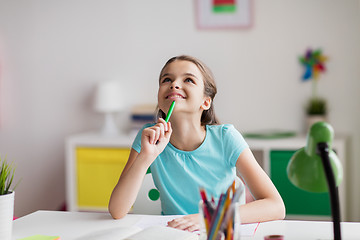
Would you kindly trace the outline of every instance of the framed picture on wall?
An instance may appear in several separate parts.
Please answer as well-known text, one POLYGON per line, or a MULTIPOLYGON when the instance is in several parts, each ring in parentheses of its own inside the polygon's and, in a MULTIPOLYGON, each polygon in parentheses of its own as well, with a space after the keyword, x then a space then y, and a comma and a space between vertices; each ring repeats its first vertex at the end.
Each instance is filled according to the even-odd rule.
POLYGON ((197 27, 200 29, 226 29, 247 28, 251 27, 252 23, 252 0, 195 0, 196 10, 196 15, 197 27))

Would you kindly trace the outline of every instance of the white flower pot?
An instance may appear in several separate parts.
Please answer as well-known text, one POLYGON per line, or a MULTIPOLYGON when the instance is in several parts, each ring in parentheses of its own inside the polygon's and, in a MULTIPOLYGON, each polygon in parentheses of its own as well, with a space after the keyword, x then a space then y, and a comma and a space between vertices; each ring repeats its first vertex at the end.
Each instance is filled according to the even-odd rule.
POLYGON ((12 192, 4 195, 0 195, 0 239, 3 240, 11 240, 12 231, 12 227, 14 210, 14 197, 15 193, 14 191, 12 192))

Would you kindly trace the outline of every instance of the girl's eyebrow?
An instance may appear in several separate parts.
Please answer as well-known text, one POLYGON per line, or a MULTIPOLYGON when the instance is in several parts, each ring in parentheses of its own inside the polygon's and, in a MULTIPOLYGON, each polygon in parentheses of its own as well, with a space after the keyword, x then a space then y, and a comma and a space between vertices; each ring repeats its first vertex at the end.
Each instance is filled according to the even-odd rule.
POLYGON ((184 76, 191 76, 197 79, 199 78, 195 75, 191 73, 185 73, 184 76))
MULTIPOLYGON (((196 78, 197 79, 199 78, 195 75, 191 73, 186 73, 182 75, 185 76, 190 76, 196 78)), ((168 73, 164 73, 161 77, 161 78, 169 76, 173 76, 173 74, 168 73)))
POLYGON ((161 78, 172 75, 168 73, 164 73, 165 74, 161 75, 161 78))

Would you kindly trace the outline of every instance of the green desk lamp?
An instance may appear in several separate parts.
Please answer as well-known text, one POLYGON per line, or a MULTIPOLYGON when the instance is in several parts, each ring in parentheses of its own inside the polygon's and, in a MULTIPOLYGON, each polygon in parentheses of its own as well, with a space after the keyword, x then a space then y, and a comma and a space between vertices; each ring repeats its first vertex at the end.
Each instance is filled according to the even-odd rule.
POLYGON ((307 142, 305 147, 298 150, 292 157, 287 167, 287 172, 289 180, 296 186, 301 189, 311 192, 324 192, 329 191, 332 216, 333 221, 334 235, 334 240, 341 240, 340 219, 340 210, 339 203, 338 186, 341 182, 343 177, 343 173, 341 164, 336 154, 332 149, 333 129, 327 122, 317 122, 311 126, 309 133, 307 135, 307 142))

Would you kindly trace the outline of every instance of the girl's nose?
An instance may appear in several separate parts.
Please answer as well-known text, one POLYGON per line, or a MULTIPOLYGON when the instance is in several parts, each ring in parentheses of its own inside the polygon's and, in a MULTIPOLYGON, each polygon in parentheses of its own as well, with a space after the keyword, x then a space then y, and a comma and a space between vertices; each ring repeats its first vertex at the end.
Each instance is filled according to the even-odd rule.
POLYGON ((173 88, 178 89, 180 88, 178 83, 179 82, 175 81, 171 84, 170 89, 175 89, 173 88))

